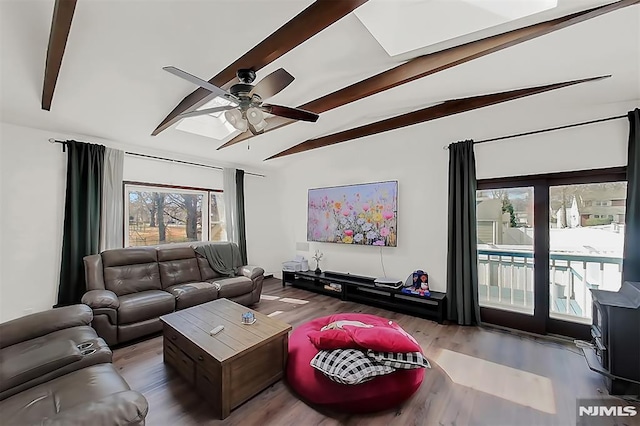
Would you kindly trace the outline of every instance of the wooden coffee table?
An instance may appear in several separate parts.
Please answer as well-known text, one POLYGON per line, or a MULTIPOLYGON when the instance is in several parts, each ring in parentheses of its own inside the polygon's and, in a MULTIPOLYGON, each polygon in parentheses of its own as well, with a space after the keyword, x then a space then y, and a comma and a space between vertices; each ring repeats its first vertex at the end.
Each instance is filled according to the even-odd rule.
POLYGON ((195 387, 199 394, 212 404, 215 415, 222 419, 226 418, 233 409, 282 378, 286 365, 288 350, 288 334, 292 327, 288 324, 272 318, 226 299, 219 299, 214 301, 182 310, 159 317, 163 324, 163 350, 165 363, 174 367, 181 376, 195 387), (251 325, 241 324, 242 313, 252 311, 258 321, 251 325), (208 333, 219 324, 225 328, 218 334, 212 336, 208 333))

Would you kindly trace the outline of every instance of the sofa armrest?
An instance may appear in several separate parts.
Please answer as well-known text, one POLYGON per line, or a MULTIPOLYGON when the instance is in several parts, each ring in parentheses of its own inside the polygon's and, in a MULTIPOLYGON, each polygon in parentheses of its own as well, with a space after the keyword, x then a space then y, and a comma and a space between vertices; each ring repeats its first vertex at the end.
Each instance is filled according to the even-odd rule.
POLYGON ((76 405, 42 421, 42 425, 57 426, 72 425, 144 425, 144 421, 148 411, 148 403, 144 396, 136 391, 130 390, 116 393, 92 402, 83 404, 76 405))
POLYGON ((21 345, 21 351, 10 354, 18 356, 7 356, 8 362, 0 362, 0 393, 13 388, 65 367, 82 359, 81 352, 74 342, 70 340, 51 340, 41 346, 37 345, 21 345))
POLYGON ((93 254, 95 255, 90 255, 83 258, 84 267, 85 273, 85 281, 87 290, 101 290, 105 289, 102 258, 101 254, 93 254))
POLYGON ((105 308, 118 309, 119 305, 119 300, 117 296, 114 292, 107 290, 90 290, 83 295, 82 299, 82 303, 87 305, 93 309, 105 308))
POLYGON ((264 274, 264 269, 260 267, 256 266, 248 265, 243 266, 239 267, 237 271, 238 275, 242 275, 249 278, 253 280, 259 276, 264 274))
POLYGON ((90 325, 93 318, 93 313, 89 306, 82 304, 56 308, 32 314, 22 317, 0 324, 0 349, 21 342, 43 336, 50 333, 60 330, 73 327, 90 325))

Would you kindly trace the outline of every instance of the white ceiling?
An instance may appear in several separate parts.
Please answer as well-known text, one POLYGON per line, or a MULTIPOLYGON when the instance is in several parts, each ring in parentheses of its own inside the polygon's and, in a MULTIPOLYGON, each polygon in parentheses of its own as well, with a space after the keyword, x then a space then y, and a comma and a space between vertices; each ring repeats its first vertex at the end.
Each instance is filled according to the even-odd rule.
POLYGON ((458 37, 551 9, 558 5, 558 0, 464 0, 452 1, 430 0, 407 1, 381 0, 370 0, 353 12, 388 53, 393 56, 458 37), (455 17, 455 19, 446 19, 446 25, 442 25, 443 17, 455 17))
MULTIPOLYGON (((420 108, 444 100, 612 73, 612 78, 541 95, 555 107, 570 108, 640 100, 640 6, 633 6, 591 20, 323 113, 317 123, 300 123, 251 139, 251 150, 244 142, 216 152, 221 142, 171 128, 152 138, 149 133, 195 87, 161 70, 163 66, 174 65, 208 80, 313 2, 309 0, 215 0, 131 1, 79 0, 50 112, 40 110, 45 59, 54 0, 0 0, 0 121, 58 132, 85 135, 89 143, 91 138, 116 141, 137 148, 139 152, 158 150, 217 162, 269 168, 286 164, 285 159, 266 162, 262 159, 305 140, 420 108)), ((597 0, 560 0, 556 9, 392 57, 387 53, 353 13, 258 72, 258 80, 281 66, 296 77, 296 81, 268 102, 296 106, 390 68, 417 55, 608 2, 597 0)), ((439 25, 445 28, 455 16, 442 16, 439 25)), ((527 99, 518 101, 518 106, 526 105, 527 99)))

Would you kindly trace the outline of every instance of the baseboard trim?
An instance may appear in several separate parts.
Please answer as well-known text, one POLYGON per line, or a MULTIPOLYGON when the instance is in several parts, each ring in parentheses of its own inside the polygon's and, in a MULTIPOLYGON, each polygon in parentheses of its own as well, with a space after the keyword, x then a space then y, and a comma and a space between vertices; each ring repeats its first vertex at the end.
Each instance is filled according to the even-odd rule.
POLYGON ((265 279, 269 278, 273 278, 274 274, 273 276, 273 273, 265 273, 264 276, 265 279))

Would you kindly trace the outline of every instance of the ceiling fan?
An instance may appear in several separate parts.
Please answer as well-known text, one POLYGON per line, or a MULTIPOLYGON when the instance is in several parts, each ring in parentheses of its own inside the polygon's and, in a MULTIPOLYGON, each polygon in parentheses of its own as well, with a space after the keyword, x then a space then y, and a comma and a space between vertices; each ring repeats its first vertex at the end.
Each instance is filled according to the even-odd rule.
POLYGON ((223 106, 187 112, 179 115, 180 118, 184 118, 215 113, 224 111, 226 120, 237 129, 243 132, 248 129, 255 135, 263 133, 268 123, 264 120, 264 112, 275 115, 297 120, 316 122, 319 115, 302 109, 284 106, 263 103, 263 99, 273 96, 285 88, 293 81, 294 77, 282 68, 271 73, 255 85, 250 84, 255 80, 256 74, 252 69, 239 69, 236 74, 240 83, 233 84, 228 91, 222 89, 208 82, 172 66, 166 66, 164 70, 210 91, 216 96, 229 101, 233 104, 223 106))

